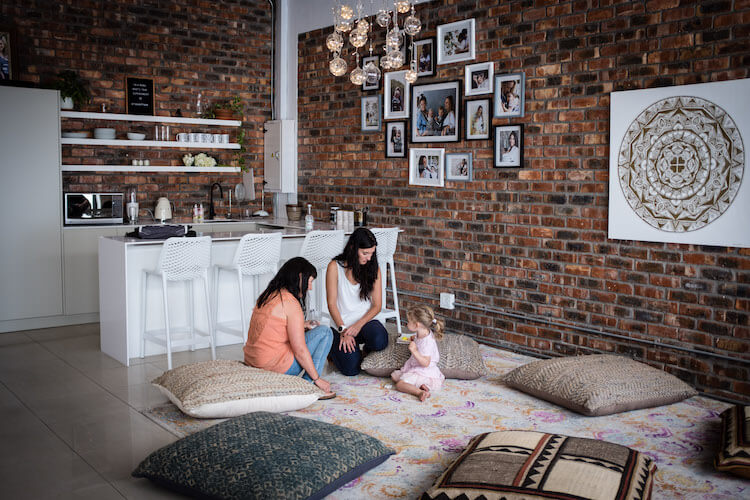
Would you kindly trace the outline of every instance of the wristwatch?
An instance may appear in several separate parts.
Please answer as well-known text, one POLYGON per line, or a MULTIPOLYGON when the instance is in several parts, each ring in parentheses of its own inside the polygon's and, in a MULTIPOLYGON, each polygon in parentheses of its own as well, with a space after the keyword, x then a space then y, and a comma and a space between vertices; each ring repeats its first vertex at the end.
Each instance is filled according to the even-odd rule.
POLYGON ((339 325, 337 328, 339 333, 344 333, 342 332, 346 329, 345 328, 343 325, 339 325))

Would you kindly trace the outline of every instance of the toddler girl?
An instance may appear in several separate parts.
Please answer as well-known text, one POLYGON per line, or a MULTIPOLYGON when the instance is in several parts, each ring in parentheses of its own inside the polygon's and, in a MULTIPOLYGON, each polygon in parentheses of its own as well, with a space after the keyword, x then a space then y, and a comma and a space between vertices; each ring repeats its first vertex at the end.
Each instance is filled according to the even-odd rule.
POLYGON ((438 368, 439 356, 436 340, 442 338, 444 326, 444 322, 435 318, 434 310, 427 306, 417 306, 407 311, 407 328, 415 333, 408 347, 411 355, 402 368, 393 372, 390 376, 396 384, 396 389, 402 392, 416 396, 422 401, 441 388, 444 377, 438 368))

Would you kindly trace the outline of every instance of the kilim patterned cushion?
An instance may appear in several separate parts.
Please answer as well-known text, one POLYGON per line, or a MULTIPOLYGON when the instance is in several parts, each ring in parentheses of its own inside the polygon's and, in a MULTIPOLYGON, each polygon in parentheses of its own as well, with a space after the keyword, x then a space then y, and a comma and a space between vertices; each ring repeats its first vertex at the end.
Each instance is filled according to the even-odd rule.
POLYGON ((473 499, 498 500, 563 499, 632 500, 649 499, 651 495, 652 481, 656 467, 650 458, 627 447, 602 441, 529 431, 500 431, 475 435, 461 454, 422 496, 422 500, 473 499))
POLYGON ((197 418, 228 418, 256 411, 271 411, 280 412, 301 409, 315 402, 324 393, 313 384, 299 377, 276 373, 247 366, 238 361, 222 360, 215 360, 184 365, 168 371, 152 381, 182 412, 197 418))
POLYGON ((170 488, 192 496, 217 499, 320 499, 384 461, 395 452, 368 435, 339 426, 313 420, 265 412, 257 412, 228 420, 191 435, 156 451, 139 464, 132 474, 136 477, 145 477, 170 488))
POLYGON ((509 386, 585 415, 598 416, 674 403, 698 394, 693 388, 672 375, 644 364, 622 356, 604 354, 557 358, 537 361, 518 367, 506 375, 504 381, 509 386))
POLYGON ((721 413, 722 425, 721 447, 715 459, 714 464, 717 470, 730 472, 750 479, 750 406, 735 405, 721 413))
MULTIPOLYGON (((438 366, 446 378, 463 379, 477 379, 487 372, 481 356, 477 342, 468 336, 447 334, 442 339, 437 341, 438 349, 440 353, 440 360, 438 366)), ((372 376, 386 377, 396 370, 401 368, 410 356, 407 344, 396 343, 397 335, 389 337, 389 343, 385 350, 371 353, 365 357, 360 368, 372 376)))

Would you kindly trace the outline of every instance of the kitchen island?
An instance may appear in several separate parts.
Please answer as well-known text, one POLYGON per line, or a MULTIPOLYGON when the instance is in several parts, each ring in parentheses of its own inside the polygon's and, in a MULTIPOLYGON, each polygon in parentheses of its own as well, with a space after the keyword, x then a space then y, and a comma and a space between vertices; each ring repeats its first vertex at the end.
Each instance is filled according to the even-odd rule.
MULTIPOLYGON (((163 240, 147 240, 124 236, 108 236, 99 239, 99 304, 101 351, 129 367, 131 358, 140 357, 141 321, 142 270, 157 268, 163 240)), ((289 223, 284 219, 242 224, 242 231, 212 232, 211 264, 231 264, 238 242, 245 233, 282 232, 281 263, 299 254, 307 231, 296 223, 289 223)), ((239 318, 236 280, 225 278, 219 283, 218 298, 220 321, 224 322, 239 318)), ((155 280, 150 280, 145 299, 149 305, 147 317, 147 329, 163 328, 164 319, 160 284, 155 280)), ((173 283, 169 296, 171 326, 184 326, 188 316, 186 286, 182 283, 173 283)), ((216 346, 242 343, 239 337, 223 333, 216 333, 216 346)), ((197 329, 207 331, 207 320, 203 307, 195 307, 195 324, 197 329)), ((165 354, 165 347, 146 341, 146 355, 165 354)), ((258 295, 259 291, 254 290, 246 295, 247 303, 243 306, 250 310, 253 306, 252 298, 258 295)), ((203 299, 202 287, 195 286, 194 299, 196 304, 203 299)), ((316 222, 314 229, 323 230, 336 229, 330 224, 316 222)), ((268 275, 260 279, 260 288, 264 289, 272 276, 268 275)))

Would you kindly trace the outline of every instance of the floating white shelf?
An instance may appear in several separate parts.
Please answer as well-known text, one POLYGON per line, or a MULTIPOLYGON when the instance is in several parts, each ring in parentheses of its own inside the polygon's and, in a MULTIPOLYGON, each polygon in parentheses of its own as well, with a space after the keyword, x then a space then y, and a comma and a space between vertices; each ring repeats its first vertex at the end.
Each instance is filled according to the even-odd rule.
POLYGON ((95 145, 99 146, 110 145, 123 146, 127 147, 134 146, 164 147, 179 148, 206 149, 240 149, 240 145, 236 143, 204 143, 190 142, 168 141, 158 141, 117 139, 111 140, 83 138, 61 138, 61 144, 84 145, 95 145))
POLYGON ((206 167, 162 166, 105 165, 67 165, 65 164, 61 166, 63 172, 147 172, 166 173, 170 172, 191 173, 207 172, 216 173, 239 173, 240 169, 236 167, 221 166, 213 167, 206 167))
POLYGON ((61 111, 60 116, 64 118, 70 118, 117 121, 151 122, 166 123, 174 123, 204 125, 232 127, 237 127, 241 126, 242 122, 238 120, 225 120, 177 117, 159 116, 122 114, 108 113, 85 112, 67 111, 61 111))

